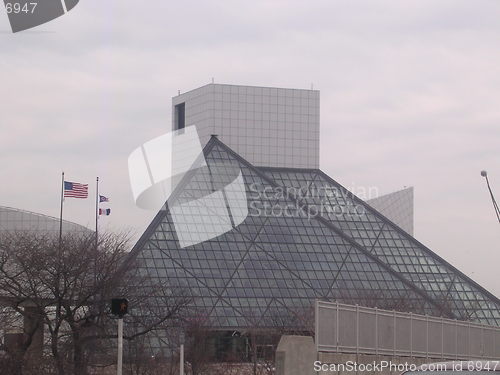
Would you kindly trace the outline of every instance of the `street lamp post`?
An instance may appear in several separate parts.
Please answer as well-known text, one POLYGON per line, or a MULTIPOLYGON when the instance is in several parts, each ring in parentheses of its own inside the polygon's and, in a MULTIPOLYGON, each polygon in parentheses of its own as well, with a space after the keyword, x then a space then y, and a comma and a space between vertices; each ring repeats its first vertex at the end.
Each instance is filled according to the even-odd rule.
POLYGON ((481 170, 481 176, 485 178, 490 195, 494 208, 499 224, 500 222, 500 210, 498 205, 496 201, 492 190, 489 181, 487 171, 483 170, 482 172, 481 170))

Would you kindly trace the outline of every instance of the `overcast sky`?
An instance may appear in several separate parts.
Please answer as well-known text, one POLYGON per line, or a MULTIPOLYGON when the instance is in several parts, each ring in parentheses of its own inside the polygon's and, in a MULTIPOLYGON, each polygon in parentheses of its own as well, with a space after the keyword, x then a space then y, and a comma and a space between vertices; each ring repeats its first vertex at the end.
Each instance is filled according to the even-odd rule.
MULTIPOLYGON (((111 197, 112 216, 100 220, 104 229, 127 228, 139 236, 155 213, 136 209, 128 184, 127 155, 141 143, 170 130, 171 96, 211 82, 271 86, 320 89, 321 93, 321 169, 346 187, 375 187, 383 194, 409 186, 415 186, 415 237, 499 297, 500 231, 480 170, 487 169, 495 191, 500 200, 500 2, 496 0, 336 1, 232 1, 117 1, 84 0, 67 15, 31 31, 11 34, 6 13, 0 10, 0 204, 58 216, 61 170, 65 171, 68 180, 93 184, 97 175, 101 176, 101 192, 111 197)), ((65 204, 65 218, 92 227, 94 211, 93 200, 70 200, 65 204)))

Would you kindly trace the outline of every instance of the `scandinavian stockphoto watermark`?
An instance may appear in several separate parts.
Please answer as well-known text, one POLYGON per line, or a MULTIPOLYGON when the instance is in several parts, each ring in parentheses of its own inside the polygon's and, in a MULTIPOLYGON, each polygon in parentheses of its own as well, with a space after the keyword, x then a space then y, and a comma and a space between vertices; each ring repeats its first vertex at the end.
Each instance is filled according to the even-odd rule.
MULTIPOLYGON (((219 236, 238 226, 249 216, 258 217, 291 217, 312 219, 317 217, 332 218, 332 216, 355 219, 366 215, 365 206, 358 203, 343 189, 328 185, 309 182, 299 187, 280 187, 254 182, 247 185, 238 162, 221 157, 211 158, 210 163, 205 160, 201 142, 195 126, 189 126, 182 129, 167 133, 146 142, 131 153, 128 159, 128 165, 131 188, 135 202, 138 207, 157 211, 167 206, 172 220, 179 243, 182 248, 200 243, 219 236)), ((363 190, 358 188, 357 194, 363 196, 376 193, 372 188, 363 190)))
POLYGON ((78 4, 79 0, 4 0, 5 7, 12 30, 14 33, 33 28, 53 20, 65 14, 75 7, 78 4))
MULTIPOLYGON (((303 185, 298 187, 290 186, 285 187, 279 186, 265 186, 255 183, 250 184, 249 188, 250 192, 249 197, 249 216, 266 217, 291 217, 312 219, 318 217, 338 217, 356 219, 366 215, 366 209, 364 205, 357 203, 351 197, 346 190, 327 184, 319 185, 312 182, 308 182, 303 185)), ((373 187, 366 189, 359 186, 356 190, 358 196, 367 197, 378 196, 378 190, 373 187)))
POLYGON ((143 144, 131 153, 128 160, 129 177, 135 202, 138 207, 157 211, 167 204, 179 243, 182 248, 193 245, 219 236, 231 230, 245 220, 248 214, 247 197, 243 175, 238 164, 222 160, 212 160, 208 166, 195 125, 164 134, 143 144), (180 186, 181 182, 187 186, 180 186))

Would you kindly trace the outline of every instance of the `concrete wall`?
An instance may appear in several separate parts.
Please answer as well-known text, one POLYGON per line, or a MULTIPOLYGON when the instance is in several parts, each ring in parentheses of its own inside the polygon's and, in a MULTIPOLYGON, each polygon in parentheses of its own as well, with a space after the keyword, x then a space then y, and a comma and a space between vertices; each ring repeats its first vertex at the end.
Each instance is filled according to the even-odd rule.
POLYGON ((276 352, 276 358, 275 362, 276 368, 276 375, 310 375, 315 373, 313 369, 313 364, 316 359, 316 354, 314 342, 312 337, 304 336, 290 336, 284 335, 280 340, 276 352))
POLYGON ((421 358, 398 356, 359 354, 348 354, 336 353, 316 352, 313 338, 306 336, 283 336, 280 341, 276 353, 276 375, 315 375, 319 374, 340 375, 393 375, 400 374, 406 370, 410 370, 412 365, 418 366, 425 363, 441 362, 442 360, 434 358, 421 358), (327 366, 325 370, 324 365, 327 366))

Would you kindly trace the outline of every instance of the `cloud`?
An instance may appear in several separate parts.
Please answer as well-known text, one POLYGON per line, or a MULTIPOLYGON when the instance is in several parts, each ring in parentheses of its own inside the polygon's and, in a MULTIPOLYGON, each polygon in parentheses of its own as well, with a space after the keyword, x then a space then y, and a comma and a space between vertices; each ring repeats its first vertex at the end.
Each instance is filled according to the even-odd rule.
MULTIPOLYGON (((140 234, 154 214, 135 208, 128 184, 126 164, 128 153, 140 144, 171 129, 170 97, 209 82, 215 76, 215 82, 302 88, 313 86, 321 90, 321 167, 345 186, 377 186, 382 193, 409 185, 416 186, 416 237, 456 266, 499 295, 495 265, 500 234, 479 170, 488 168, 494 186, 500 186, 500 106, 500 51, 498 47, 500 3, 496 1, 419 0, 396 3, 392 1, 222 1, 150 2, 146 5, 129 0, 114 2, 84 0, 66 16, 30 32, 16 34, 0 33, 2 56, 0 63, 0 148, 1 181, 2 204, 57 215, 60 171, 65 170, 71 179, 92 184, 99 174, 104 191, 112 197, 113 215, 100 222, 113 228, 131 227, 140 234)), ((65 209, 67 219, 93 226, 93 208, 91 202, 70 202, 65 209)), ((0 30, 9 30, 6 16, 0 16, 0 30)))

